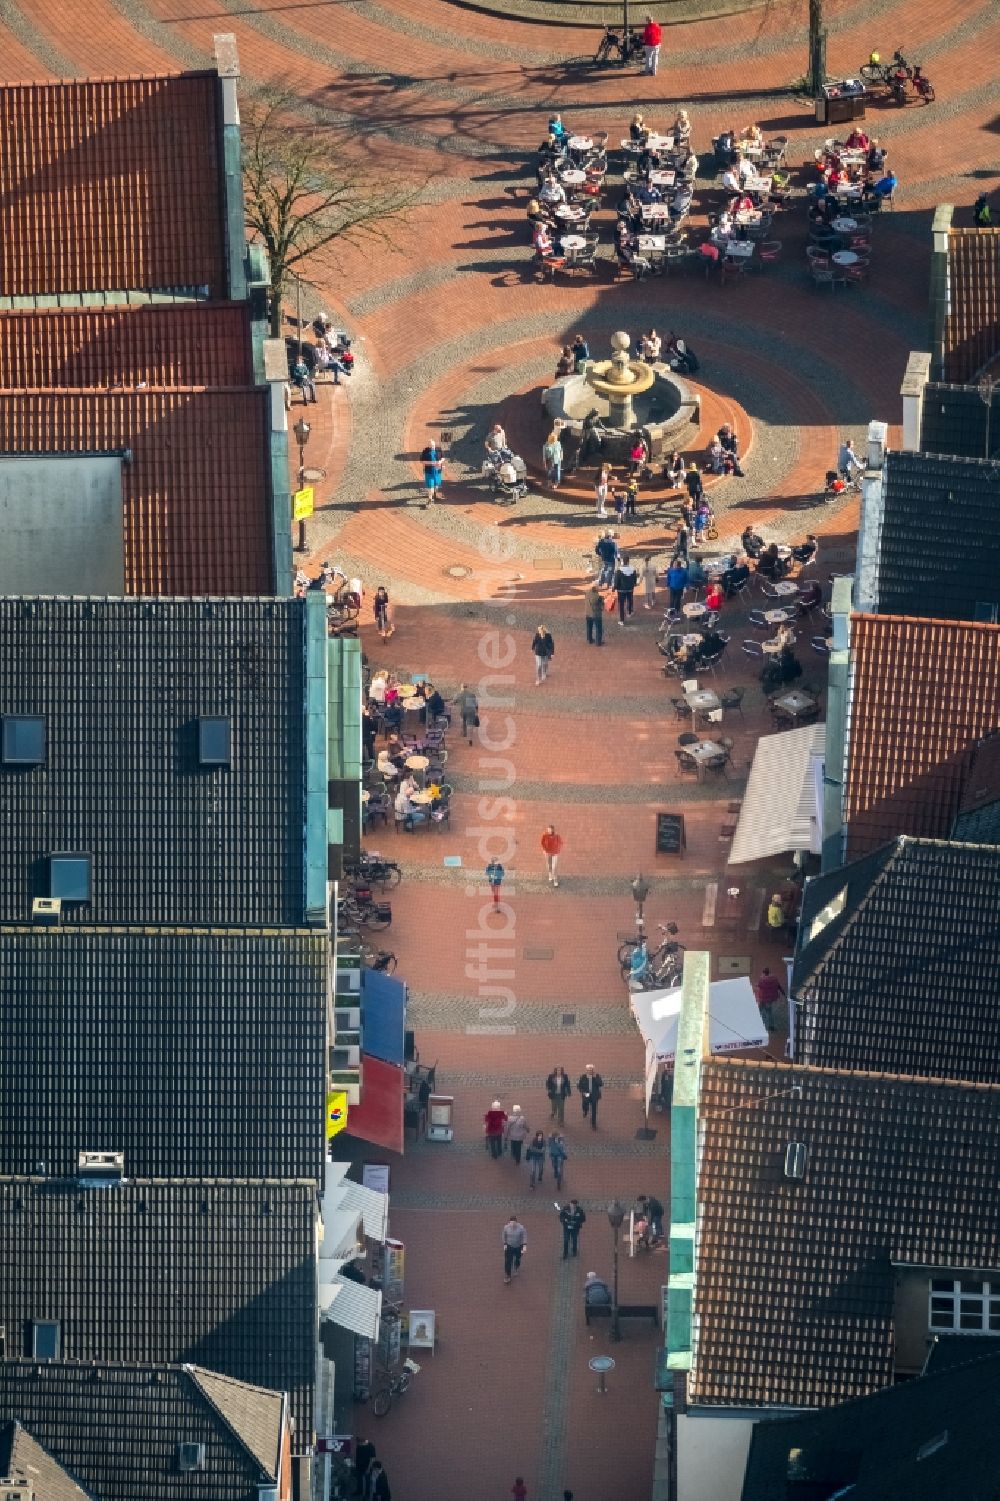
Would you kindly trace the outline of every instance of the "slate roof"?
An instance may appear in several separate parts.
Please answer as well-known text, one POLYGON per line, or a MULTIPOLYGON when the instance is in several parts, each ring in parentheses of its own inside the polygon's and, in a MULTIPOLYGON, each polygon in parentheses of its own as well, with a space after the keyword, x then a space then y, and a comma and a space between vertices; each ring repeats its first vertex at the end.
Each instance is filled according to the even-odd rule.
POLYGON ((994 1430, 1000 1389, 1000 1357, 987 1355, 980 1340, 966 1338, 966 1361, 949 1371, 908 1381, 830 1410, 756 1424, 752 1434, 742 1501, 786 1501, 786 1497, 844 1497, 844 1501, 939 1501, 943 1497, 961 1497, 963 1501, 995 1501, 1000 1483, 1000 1464, 993 1443, 983 1443, 983 1435, 994 1430))
POLYGON ((32 1487, 30 1493, 35 1501, 93 1501, 92 1497, 80 1487, 59 1463, 17 1422, 2 1423, 0 1419, 0 1487, 5 1480, 32 1487))
POLYGON ((143 382, 152 387, 250 387, 254 382, 248 307, 243 303, 164 304, 0 312, 0 391, 46 388, 134 388, 143 382))
POLYGON ((269 481, 270 397, 268 388, 253 389, 173 389, 113 392, 53 391, 0 391, 0 454, 131 453, 131 460, 122 465, 126 592, 139 595, 266 594, 274 592, 269 481))
POLYGON ((979 459, 1000 457, 1000 387, 994 387, 989 407, 983 400, 976 385, 929 383, 924 390, 921 421, 920 448, 924 454, 947 454, 979 459), (987 439, 991 447, 988 455, 986 449, 987 439), (987 417, 990 413, 989 429, 987 433, 987 417))
POLYGON ((255 933, 119 929, 46 929, 37 927, 0 928, 0 1173, 32 1173, 44 1162, 47 1175, 73 1176, 80 1151, 123 1150, 129 1177, 322 1177, 327 954, 325 936, 314 932, 255 933))
POLYGON ((1000 608, 1000 537, 995 521, 1000 505, 1000 463, 987 463, 981 456, 972 458, 894 451, 886 454, 883 493, 883 514, 877 571, 877 611, 882 614, 975 620, 980 601, 1000 608), (975 545, 956 546, 956 532, 967 539, 975 545))
POLYGON ((1000 732, 987 737, 972 748, 968 757, 960 805, 952 830, 952 838, 972 843, 1000 844, 1000 732))
POLYGON ((46 763, 28 768, 0 765, 0 921, 24 922, 30 917, 32 897, 48 895, 48 853, 82 850, 93 855, 93 900, 63 908, 64 925, 164 924, 236 927, 301 926, 304 916, 303 828, 305 819, 305 612, 303 600, 23 600, 0 598, 0 713, 44 716, 48 739, 46 763), (232 765, 207 770, 198 764, 197 718, 220 714, 231 721, 232 765))
MULTIPOLYGON (((80 1188, 75 1183, 24 1177, 0 1177, 0 1322, 8 1332, 7 1349, 20 1337, 28 1355, 31 1323, 39 1319, 60 1321, 62 1360, 199 1365, 241 1381, 288 1393, 297 1425, 296 1449, 311 1443, 317 1312, 315 1252, 315 1182, 175 1180, 131 1179, 117 1186, 80 1188)), ((239 1129, 240 1101, 233 1101, 233 1130, 239 1129)))
POLYGON ((1000 1156, 1000 1089, 812 1069, 766 1060, 712 1058, 703 1062, 700 1105, 703 1135, 698 1182, 699 1222, 695 1280, 693 1365, 687 1380, 688 1401, 694 1406, 823 1407, 876 1391, 893 1382, 894 1263, 946 1268, 1000 1268, 1000 1224, 996 1212, 996 1166, 1000 1156), (792 1142, 807 1146, 804 1178, 784 1177, 785 1152, 792 1142))
POLYGON ((0 88, 0 295, 75 293, 107 289, 204 289, 204 296, 226 296, 225 240, 218 77, 207 72, 180 75, 2 84, 0 88))
POLYGON ((944 332, 945 380, 952 382, 968 382, 1000 352, 1000 229, 953 229, 948 234, 949 300, 944 332))
POLYGON ((12 1417, 28 1426, 99 1501, 221 1501, 258 1501, 258 1485, 275 1480, 283 1398, 279 1393, 238 1382, 194 1366, 103 1364, 9 1360, 0 1362, 0 1421, 12 1417), (177 1448, 182 1442, 205 1445, 205 1469, 182 1476, 177 1469, 177 1448))
POLYGON ((902 838, 865 860, 807 881, 791 988, 797 1000, 794 1061, 819 1066, 1000 1084, 1000 1030, 997 1013, 997 977, 1000 973, 1000 849, 902 838), (813 923, 847 889, 843 909, 811 938, 813 923))
POLYGON ((848 857, 852 859, 900 834, 938 838, 949 837, 968 774, 965 756, 973 744, 1000 727, 1000 626, 942 620, 855 614, 851 621, 851 690, 844 801, 848 857))

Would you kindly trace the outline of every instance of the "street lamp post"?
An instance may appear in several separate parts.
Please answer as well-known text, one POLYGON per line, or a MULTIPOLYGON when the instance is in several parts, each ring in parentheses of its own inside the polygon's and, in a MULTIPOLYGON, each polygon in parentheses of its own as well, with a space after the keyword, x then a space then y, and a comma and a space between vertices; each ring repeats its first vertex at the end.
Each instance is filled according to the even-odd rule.
MULTIPOLYGON (((297 488, 301 489, 303 484, 305 471, 304 460, 305 449, 311 433, 311 425, 301 416, 292 428, 299 450, 299 462, 297 488)), ((304 518, 298 521, 298 535, 297 550, 306 552, 306 527, 304 518)))
POLYGON ((643 912, 645 900, 648 898, 650 889, 648 884, 640 873, 631 883, 633 899, 636 905, 636 925, 642 927, 644 919, 643 912))
POLYGON ((616 1197, 608 1207, 608 1219, 613 1231, 613 1285, 611 1319, 611 1340, 616 1343, 620 1339, 618 1285, 619 1251, 619 1240, 620 1232, 625 1216, 625 1208, 616 1197))

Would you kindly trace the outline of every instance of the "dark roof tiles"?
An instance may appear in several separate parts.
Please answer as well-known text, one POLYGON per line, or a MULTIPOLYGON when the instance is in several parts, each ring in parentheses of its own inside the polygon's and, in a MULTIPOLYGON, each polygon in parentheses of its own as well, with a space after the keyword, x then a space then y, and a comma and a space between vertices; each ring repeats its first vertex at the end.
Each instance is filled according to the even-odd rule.
POLYGON ((327 942, 324 934, 292 932, 48 929, 36 927, 0 930, 0 1173, 31 1173, 43 1162, 52 1177, 73 1176, 81 1150, 123 1150, 129 1177, 320 1177, 322 1172, 327 942))
POLYGON ((949 837, 966 779, 965 755, 974 743, 1000 726, 1000 626, 942 620, 854 614, 851 619, 852 680, 845 791, 848 856, 853 858, 901 834, 938 838, 949 837))
POLYGON ((217 75, 208 72, 182 75, 3 84, 0 88, 0 295, 73 293, 117 289, 205 289, 210 296, 226 295, 226 269, 217 75))
POLYGON ((0 921, 28 922, 33 897, 48 895, 48 855, 55 850, 84 851, 94 856, 92 900, 63 910, 63 925, 172 924, 205 927, 299 927, 304 919, 305 881, 302 845, 305 810, 305 602, 301 600, 27 600, 0 598, 0 713, 44 716, 48 735, 45 764, 27 769, 0 765, 0 921), (211 769, 199 765, 197 736, 199 716, 227 716, 231 728, 232 765, 211 769))
POLYGON ((135 389, 141 382, 151 387, 251 386, 254 378, 248 312, 244 303, 206 303, 0 312, 0 391, 46 388, 135 389))
POLYGON ((1000 1031, 997 1026, 996 977, 1000 971, 1000 849, 901 838, 893 845, 856 865, 833 871, 807 882, 792 986, 796 999, 795 1062, 818 1066, 1000 1084, 1000 1031), (846 890, 842 913, 810 938, 813 922, 846 890))
POLYGON ((893 1381, 894 1263, 947 1268, 1000 1268, 1000 1228, 995 1209, 996 1162, 1000 1159, 1000 1089, 877 1077, 744 1059, 712 1059, 703 1065, 700 1108, 704 1127, 698 1187, 699 1229, 694 1304, 694 1361, 686 1386, 694 1406, 826 1406, 880 1389, 893 1381), (791 1180, 784 1175, 786 1149, 796 1141, 807 1147, 805 1177, 791 1180))
MULTIPOLYGON (((1000 386, 993 386, 989 403, 985 402, 977 385, 929 383, 924 390, 921 418, 920 448, 923 454, 940 454, 982 459, 1000 457, 1000 386)), ((963 551, 965 561, 971 561, 968 554, 963 551)), ((951 518, 945 516, 942 525, 951 518)))
POLYGON ((0 454, 131 453, 131 460, 122 467, 126 592, 137 595, 264 594, 273 593, 272 526, 268 485, 270 420, 268 390, 207 390, 178 389, 119 392, 44 391, 0 392, 0 454))

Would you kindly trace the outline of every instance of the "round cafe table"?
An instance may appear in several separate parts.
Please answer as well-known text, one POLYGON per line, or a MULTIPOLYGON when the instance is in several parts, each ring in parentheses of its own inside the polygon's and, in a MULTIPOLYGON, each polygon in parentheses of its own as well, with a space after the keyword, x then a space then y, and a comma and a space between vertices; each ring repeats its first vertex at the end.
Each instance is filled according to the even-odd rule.
POLYGON ((692 602, 682 606, 682 612, 686 618, 694 620, 699 618, 707 614, 707 608, 703 603, 697 602, 692 602))
POLYGON ((554 211, 557 218, 572 221, 579 220, 584 217, 584 212, 583 208, 577 205, 561 204, 556 206, 554 211))
POLYGON ((411 794, 410 800, 414 805, 421 806, 427 806, 433 801, 432 794, 427 790, 418 790, 411 794))
POLYGON ((562 171, 560 175, 562 183, 571 186, 576 186, 583 185, 586 180, 586 174, 584 170, 577 168, 570 168, 562 171))
POLYGON ((779 654, 783 648, 783 643, 776 640, 770 640, 762 643, 762 648, 765 654, 772 655, 779 654))
POLYGON ((701 645, 703 638, 696 633, 683 635, 681 639, 684 645, 688 647, 697 647, 701 645))
POLYGON ((593 147, 593 142, 592 138, 580 135, 572 135, 567 142, 567 146, 570 151, 579 152, 589 152, 593 147))
POLYGON ((429 764, 429 759, 424 755, 413 754, 406 758, 404 763, 407 768, 415 773, 418 781, 422 783, 429 764))
POLYGON ((774 585, 774 592, 779 595, 786 596, 791 596, 799 593, 799 587, 794 581, 788 580, 782 580, 774 585))
POLYGON ((832 222, 832 228, 838 233, 845 234, 853 232, 857 229, 857 221, 853 218, 847 216, 835 218, 832 222))
POLYGON ((846 267, 856 264, 859 259, 857 252, 847 250, 835 252, 832 256, 832 261, 839 266, 846 267))
POLYGON ((568 252, 581 250, 585 248, 587 243, 584 236, 575 234, 566 234, 561 237, 561 241, 563 249, 568 252))
POLYGON ((790 618, 789 612, 784 609, 777 608, 765 612, 764 617, 769 624, 776 625, 781 625, 787 623, 790 618))

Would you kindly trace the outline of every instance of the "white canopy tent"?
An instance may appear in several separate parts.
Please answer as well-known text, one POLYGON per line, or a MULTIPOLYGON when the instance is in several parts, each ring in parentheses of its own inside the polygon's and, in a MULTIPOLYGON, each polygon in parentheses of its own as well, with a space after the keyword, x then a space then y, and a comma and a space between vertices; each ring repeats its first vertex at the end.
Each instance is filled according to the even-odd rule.
POLYGON ((322 1233, 319 1248, 318 1273, 319 1311, 341 1326, 374 1339, 378 1333, 381 1308, 381 1292, 361 1285, 341 1276, 341 1268, 363 1251, 365 1239, 383 1242, 387 1235, 388 1197, 346 1179, 350 1164, 327 1161, 321 1209, 322 1233))
MULTIPOLYGON (((746 977, 713 982, 709 988, 709 1038, 711 1053, 767 1047, 768 1037, 751 983, 746 977)), ((648 1110, 659 1067, 675 1060, 682 990, 678 987, 664 990, 631 992, 629 1005, 646 1044, 646 1101, 648 1110)))
POLYGON ((728 862, 732 866, 791 851, 822 851, 822 786, 826 725, 819 723, 763 737, 758 742, 728 862))

